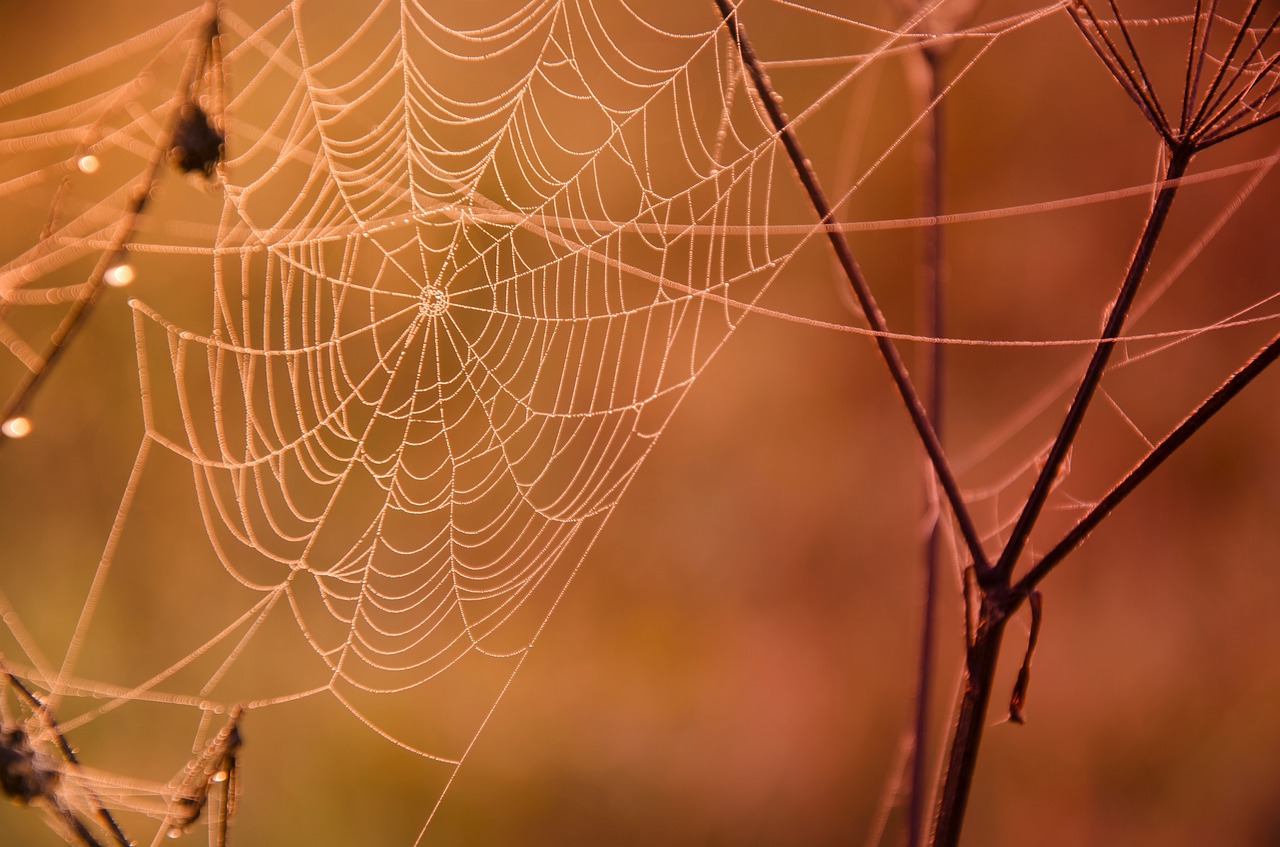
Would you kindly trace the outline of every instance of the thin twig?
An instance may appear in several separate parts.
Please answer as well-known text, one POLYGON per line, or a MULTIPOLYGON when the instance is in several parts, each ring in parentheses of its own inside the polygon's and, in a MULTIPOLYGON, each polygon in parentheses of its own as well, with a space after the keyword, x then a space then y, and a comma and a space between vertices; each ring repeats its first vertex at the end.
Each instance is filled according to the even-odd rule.
POLYGON ((1275 88, 1275 80, 1265 94, 1251 102, 1246 99, 1260 79, 1266 78, 1276 66, 1277 57, 1273 56, 1256 71, 1250 74, 1251 78, 1241 91, 1230 97, 1226 96, 1246 74, 1249 64, 1262 54, 1263 48, 1280 23, 1280 12, 1258 38, 1254 46, 1240 61, 1240 66, 1228 87, 1220 93, 1213 108, 1208 110, 1212 114, 1199 122, 1201 137, 1213 136, 1220 129, 1226 129, 1245 115, 1253 112, 1268 98, 1275 88), (1228 117, 1234 107, 1236 114, 1228 117))
MULTIPOLYGON (((1201 149, 1275 118, 1277 113, 1267 115, 1258 113, 1276 94, 1280 80, 1273 73, 1280 63, 1280 55, 1276 55, 1266 62, 1240 94, 1223 104, 1220 109, 1204 121, 1195 137, 1201 149), (1250 100, 1245 100, 1259 80, 1272 75, 1271 82, 1262 94, 1250 100), (1233 130, 1232 127, 1250 115, 1255 115, 1253 120, 1245 122, 1233 130)), ((1280 27, 1280 12, 1260 38, 1254 51, 1260 51, 1262 44, 1280 27)), ((1245 60, 1251 60, 1253 52, 1245 60)))
POLYGON ((1089 405, 1100 382, 1138 288, 1148 269, 1155 246, 1163 229, 1179 187, 1176 181, 1184 174, 1195 151, 1190 147, 1177 147, 1172 150, 1164 179, 1165 185, 1157 195, 1121 286, 1082 380, 1037 479, 995 568, 996 574, 1007 584, 1015 563, 1025 546, 1065 459, 1074 441, 1089 405))
POLYGON ((1070 553, 1127 497, 1197 431, 1280 356, 1280 335, 1277 335, 1242 368, 1226 381, 1167 436, 1075 525, 1072 529, 1021 578, 1013 589, 1015 596, 1022 597, 1034 590, 1053 569, 1070 553))
MULTIPOLYGON (((192 86, 199 58, 216 38, 218 31, 218 9, 216 3, 209 3, 210 18, 203 23, 192 52, 187 60, 177 89, 169 104, 169 115, 165 134, 156 144, 134 197, 117 224, 110 248, 103 252, 86 281, 87 292, 76 301, 53 332, 38 365, 23 376, 0 411, 0 422, 10 421, 24 412, 58 360, 62 357, 77 332, 81 328, 107 284, 106 275, 111 268, 124 262, 128 253, 127 247, 157 182, 169 148, 180 109, 192 86)), ((11 438, 4 429, 0 429, 0 446, 11 438)))
POLYGON ((1167 143, 1172 143, 1173 139, 1169 128, 1157 106, 1150 101, 1150 92, 1135 77, 1133 72, 1121 58, 1119 52, 1089 5, 1081 0, 1072 0, 1069 5, 1070 18, 1115 80, 1135 103, 1151 125, 1160 133, 1167 143))
POLYGON ((1166 128, 1170 126, 1166 115, 1160 103, 1159 97, 1152 80, 1142 61, 1141 56, 1134 43, 1128 25, 1115 0, 1109 0, 1115 20, 1130 54, 1133 58, 1136 75, 1141 82, 1146 98, 1152 107, 1161 124, 1166 128))
POLYGON ((1220 134, 1214 134, 1197 144, 1198 150, 1203 150, 1256 128, 1280 118, 1280 110, 1241 125, 1220 134))
POLYGON ((1212 22, 1212 15, 1204 17, 1202 7, 1203 0, 1196 0, 1196 5, 1191 34, 1189 42, 1179 127, 1179 132, 1184 138, 1187 132, 1190 119, 1190 109, 1195 97, 1195 91, 1198 87, 1206 53, 1205 47, 1212 22), (1204 29, 1199 28, 1203 19, 1204 29))
POLYGON ((1231 64, 1242 44, 1249 25, 1258 10, 1261 0, 1253 0, 1240 25, 1228 51, 1220 60, 1219 67, 1212 81, 1206 90, 1200 105, 1190 124, 1193 129, 1198 126, 1202 126, 1206 115, 1213 111, 1222 100, 1226 98, 1239 75, 1238 70, 1224 86, 1223 81, 1231 64))

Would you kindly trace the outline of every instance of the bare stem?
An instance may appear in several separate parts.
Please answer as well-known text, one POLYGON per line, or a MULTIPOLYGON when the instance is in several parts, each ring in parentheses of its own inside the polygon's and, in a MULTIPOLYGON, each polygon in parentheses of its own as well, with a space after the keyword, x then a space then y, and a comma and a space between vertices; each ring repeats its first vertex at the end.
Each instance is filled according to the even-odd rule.
POLYGON ((1002 640, 1008 618, 1003 607, 984 602, 973 642, 967 653, 964 687, 948 751, 946 770, 930 842, 933 847, 957 847, 971 788, 1002 640))
MULTIPOLYGON (((23 413, 92 310, 107 283, 106 276, 111 267, 126 261, 128 243, 132 240, 139 219, 159 178, 171 140, 178 113, 192 86, 199 58, 218 33, 218 15, 216 3, 210 3, 209 18, 203 23, 176 90, 169 104, 168 129, 156 145, 132 200, 117 224, 111 242, 111 247, 102 254, 87 278, 87 292, 76 301, 53 332, 38 364, 24 375, 0 410, 0 422, 8 421, 23 413)), ((9 436, 0 429, 0 446, 9 440, 9 436)))
POLYGON ((1277 335, 1244 366, 1226 381, 1167 436, 1075 525, 1067 534, 1021 578, 1013 590, 1018 597, 1028 594, 1110 514, 1126 498, 1197 431, 1280 356, 1280 335, 1277 335))
MULTIPOLYGON (((926 778, 929 753, 929 705, 931 701, 936 634, 937 582, 941 505, 930 467, 925 464, 925 525, 922 554, 923 576, 923 600, 914 721, 914 741, 911 764, 907 809, 907 847, 918 847, 922 843, 928 796, 926 778)), ((929 106, 925 125, 926 141, 921 165, 922 183, 922 215, 936 221, 922 231, 921 294, 921 323, 924 334, 941 339, 944 330, 942 299, 942 230, 938 221, 942 205, 943 124, 939 54, 924 48, 916 57, 926 101, 929 106)), ((942 380, 945 345, 933 343, 922 350, 922 374, 927 414, 941 444, 943 399, 942 380)))
POLYGON ((826 198, 811 164, 801 147, 778 103, 778 97, 757 58, 729 0, 714 0, 737 47, 762 104, 780 139, 814 209, 824 225, 830 243, 875 336, 875 340, 951 507, 976 569, 985 574, 991 568, 958 485, 923 403, 892 340, 887 337, 887 324, 843 235, 835 224, 834 211, 826 198))
POLYGON ((1148 269, 1151 258, 1179 187, 1177 181, 1185 172, 1195 151, 1189 146, 1172 148, 1165 176, 1165 185, 1157 195, 1117 296, 1081 382, 1037 479, 995 568, 996 573, 1006 586, 1013 568, 1031 533, 1082 423, 1086 412, 1099 384, 1139 286, 1148 269))

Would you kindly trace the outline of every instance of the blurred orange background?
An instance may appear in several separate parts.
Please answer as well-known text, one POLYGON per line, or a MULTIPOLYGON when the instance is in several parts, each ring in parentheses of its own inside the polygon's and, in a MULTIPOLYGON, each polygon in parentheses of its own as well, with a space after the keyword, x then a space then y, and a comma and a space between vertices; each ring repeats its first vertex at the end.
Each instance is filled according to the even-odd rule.
MULTIPOLYGON (((815 845, 863 843, 893 783, 910 724, 920 612, 921 455, 903 409, 868 338, 759 315, 748 317, 695 383, 627 492, 450 787, 423 843, 447 845, 815 845)), ((1266 845, 1280 844, 1280 444, 1278 375, 1265 374, 1110 518, 1045 585, 1046 613, 1024 727, 1000 722, 1027 631, 1024 619, 1011 626, 966 828, 965 844, 1266 845)), ((962 39, 947 60, 945 208, 953 213, 995 210, 1149 184, 1157 175, 1157 140, 1060 10, 994 41, 962 39)), ((35 434, 0 450, 0 588, 26 628, 60 656, 106 538, 142 433, 132 323, 124 295, 109 291, 32 409, 35 434)), ((244 787, 232 844, 412 844, 441 789, 442 773, 373 734, 335 702, 308 701, 251 714, 241 760, 244 787)), ((947 334, 961 339, 1084 339, 1097 332, 1141 227, 1148 195, 947 226, 947 334)), ((1128 344, 1129 362, 1108 377, 1031 549, 1042 552, 1129 467, 1156 440, 1274 333, 1274 321, 1204 334, 1143 359, 1159 342, 1128 344)), ((945 435, 967 492, 998 491, 973 502, 983 531, 1015 515, 1032 479, 1020 471, 1051 438, 1069 391, 1021 427, 1011 423, 1082 357, 1080 348, 948 347, 945 435)), ((850 222, 917 216, 921 137, 907 130, 925 105, 908 83, 906 52, 885 58, 806 118, 797 131, 832 197, 863 181, 839 215, 850 222)), ((100 661, 126 671, 134 654, 165 643, 184 619, 219 620, 245 603, 227 596, 190 497, 190 467, 159 461, 129 520, 132 557, 151 564, 116 576, 121 608, 156 608, 156 617, 121 615, 129 629, 98 634, 100 661)), ((1206 326, 1278 293, 1277 184, 1270 175, 1129 331, 1150 333, 1206 326)), ((69 64, 191 7, 181 3, 41 4, 6 10, 0 91, 69 64)), ((797 115, 885 35, 788 5, 746 1, 740 15, 765 61, 842 55, 843 65, 770 68, 787 110, 797 115)), ((919 228, 854 233, 849 238, 893 329, 915 330, 919 228)), ((814 238, 787 266, 760 303, 781 313, 853 326, 827 246, 814 238)), ((1207 232, 1250 174, 1185 187, 1159 246, 1150 279, 1159 280, 1207 232)), ((72 736, 87 763, 128 774, 159 759, 147 727, 101 720, 72 736)), ((931 743, 939 750, 960 669, 959 565, 947 558, 943 571, 940 664, 931 743)), ((1144 28, 1144 58, 1175 100, 1185 29, 1144 28)), ((1274 124, 1205 154, 1195 172, 1276 155, 1280 129, 1274 124)), ((57 844, 32 810, 0 807, 4 843, 57 844)), ((772 211, 778 223, 814 222, 781 156, 772 211)), ((3 260, 26 248, 17 235, 31 208, 4 196, 3 260)), ((974 22, 997 22, 1039 7, 1011 1, 981 3, 974 22)), ((864 4, 871 25, 892 30, 903 23, 897 3, 864 4)), ((337 10, 301 5, 327 27, 353 27, 337 10)), ((1133 18, 1170 14, 1168 3, 1121 4, 1133 18)), ((233 0, 226 5, 256 24, 273 9, 233 0)), ((208 280, 192 279, 191 309, 207 307, 208 280)), ((402 721, 436 707, 401 697, 402 721)), ((901 809, 891 814, 885 844, 901 839, 901 809)), ((466 714, 480 720, 491 702, 478 697, 466 714)), ((684 14, 716 20, 712 3, 684 14)), ((148 300, 146 265, 134 296, 148 300)), ((851 14, 835 1, 807 7, 851 14)), ((909 363, 924 346, 902 345, 909 363)))

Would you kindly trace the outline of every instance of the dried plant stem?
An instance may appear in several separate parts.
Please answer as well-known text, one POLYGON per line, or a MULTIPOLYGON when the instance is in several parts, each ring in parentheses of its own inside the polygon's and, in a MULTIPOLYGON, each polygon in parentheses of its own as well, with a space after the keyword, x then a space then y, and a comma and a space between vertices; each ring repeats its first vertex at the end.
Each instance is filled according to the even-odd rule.
MULTIPOLYGON (((58 726, 46 704, 29 689, 8 667, 0 657, 0 675, 16 693, 19 699, 36 715, 43 716, 58 748, 70 769, 76 772, 82 767, 76 753, 58 726)), ((68 827, 83 847, 102 847, 101 843, 85 826, 76 815, 63 805, 58 797, 44 798, 51 805, 61 821, 68 827)), ((132 844, 114 817, 104 806, 94 790, 86 784, 84 790, 93 807, 93 814, 111 834, 115 844, 125 847, 132 844)))
MULTIPOLYGON (((906 847, 919 847, 924 836, 926 810, 929 805, 927 779, 929 757, 929 706, 932 699, 936 633, 937 575, 939 566, 941 503, 930 469, 926 462, 924 485, 924 536, 922 542, 922 605, 913 730, 914 739, 908 784, 906 847)), ((943 337, 942 225, 937 222, 942 212, 943 120, 941 93, 940 54, 925 47, 914 58, 927 111, 924 121, 925 142, 920 166, 922 181, 922 215, 936 222, 922 230, 920 278, 920 308, 922 332, 934 338, 943 337)), ((927 414, 941 445, 942 441, 943 388, 942 381, 945 345, 935 343, 922 349, 921 376, 927 414)))
MULTIPOLYGON (((169 103, 167 129, 164 136, 155 146, 132 200, 115 227, 110 246, 101 256, 88 276, 86 293, 75 302, 54 331, 36 366, 24 375, 0 410, 0 422, 8 421, 22 414, 86 320, 106 285, 106 275, 113 266, 123 263, 127 256, 127 248, 159 177, 170 143, 178 113, 193 83, 198 60, 218 33, 218 11, 216 3, 210 3, 208 19, 203 22, 175 92, 169 103)), ((9 436, 0 429, 0 446, 9 440, 9 436)))
POLYGON ((1130 494, 1194 434, 1230 401, 1280 357, 1280 335, 1277 335, 1244 366, 1226 381, 1159 443, 1052 548, 1019 580, 1013 591, 1016 600, 1028 594, 1069 554, 1130 494))
POLYGON ((1092 530, 1195 433, 1280 357, 1280 338, 1279 334, 1258 352, 1248 363, 1225 382, 1168 435, 1083 518, 1011 589, 999 588, 987 593, 972 647, 968 651, 965 687, 948 758, 948 767, 931 842, 935 846, 957 844, 970 789, 1005 623, 1026 598, 1061 561, 1079 546, 1092 530))
POLYGON ((778 103, 778 97, 757 58, 729 0, 715 0, 761 102, 815 211, 825 226, 826 233, 843 271, 872 330, 876 333, 875 340, 950 505, 975 566, 984 574, 991 570, 985 552, 958 485, 922 401, 892 340, 888 338, 886 321, 842 233, 835 226, 834 212, 819 183, 811 163, 803 151, 778 103))
POLYGON ((930 842, 933 847, 957 845, 970 792, 1000 649, 1009 615, 1002 607, 993 605, 990 612, 984 602, 972 644, 967 649, 964 685, 947 756, 947 763, 930 842))
POLYGON ((982 599, 973 642, 968 648, 962 701, 952 733, 942 791, 936 812, 931 843, 935 847, 955 847, 958 843, 978 755, 1001 644, 1007 620, 1026 596, 1010 589, 1013 566, 1026 543, 1102 377, 1129 308, 1150 265, 1151 258, 1179 188, 1178 179, 1184 174, 1195 151, 1190 146, 1173 148, 1166 171, 1166 181, 1150 211, 1116 299, 1109 312, 1098 343, 1044 465, 1036 481, 1003 552, 991 574, 976 573, 982 599))
POLYGON ((1149 267, 1152 254, 1179 188, 1178 180, 1183 176, 1195 151, 1192 146, 1172 147, 1165 175, 1165 183, 1156 198, 1116 299, 1109 311, 1105 325, 1077 391, 1037 479, 995 568, 995 574, 1007 587, 1014 565, 1025 546, 1082 423, 1086 412, 1099 384, 1139 286, 1149 267))
MULTIPOLYGON (((0 421, 9 421, 24 413, 37 391, 68 347, 78 329, 82 326, 105 287, 105 276, 111 267, 124 261, 126 253, 125 243, 131 238, 136 220, 145 206, 149 192, 145 187, 138 192, 122 219, 112 243, 113 247, 102 255, 89 275, 87 292, 75 302, 54 331, 35 368, 25 373, 0 411, 0 421)), ((10 439, 7 433, 0 429, 0 446, 10 439)))
MULTIPOLYGON (((1117 81, 1136 100, 1163 139, 1169 154, 1164 177, 1079 385, 1038 476, 996 564, 989 564, 942 448, 935 422, 940 409, 939 379, 941 363, 936 352, 924 369, 928 380, 927 405, 914 386, 893 343, 885 337, 886 323, 845 239, 834 227, 834 213, 737 18, 730 0, 715 0, 763 106, 816 213, 825 226, 830 244, 875 336, 879 347, 971 555, 976 613, 966 613, 966 657, 963 686, 949 743, 930 842, 935 847, 955 847, 959 842, 1007 622, 1049 571, 1078 546, 1085 536, 1213 415, 1280 355, 1280 337, 1272 341, 1164 440, 1014 586, 1013 569, 1026 546, 1103 377, 1138 290, 1149 269, 1155 249, 1192 158, 1212 141, 1197 138, 1197 120, 1184 132, 1174 132, 1166 119, 1121 19, 1122 33, 1137 69, 1131 69, 1083 0, 1071 4, 1072 16, 1117 81)), ((931 531, 925 554, 926 596, 915 716, 916 749, 910 779, 908 845, 920 844, 919 805, 924 794, 924 757, 932 656, 934 584, 936 577, 936 538, 931 531)), ((942 149, 936 110, 937 66, 931 64, 934 112, 931 118, 935 156, 942 149)), ((925 241, 926 263, 937 274, 941 245, 934 235, 925 241)), ((940 303, 934 281, 930 335, 941 336, 940 303)), ((1030 644, 1013 702, 1020 706, 1030 661, 1030 644)), ((936 219, 940 204, 937 169, 930 178, 936 219)))

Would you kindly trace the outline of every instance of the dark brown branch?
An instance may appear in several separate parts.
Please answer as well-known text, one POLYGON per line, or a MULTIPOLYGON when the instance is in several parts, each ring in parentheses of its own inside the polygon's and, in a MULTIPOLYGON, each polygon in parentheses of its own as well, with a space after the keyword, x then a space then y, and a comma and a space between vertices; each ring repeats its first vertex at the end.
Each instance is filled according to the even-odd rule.
POLYGON ((1201 137, 1210 137, 1229 127, 1246 115, 1254 113, 1275 91, 1276 81, 1272 82, 1266 93, 1251 101, 1246 99, 1258 81, 1271 74, 1280 58, 1275 56, 1263 64, 1260 69, 1250 75, 1251 79, 1237 95, 1228 97, 1231 87, 1244 76, 1248 65, 1262 54, 1263 47, 1280 24, 1280 12, 1260 35, 1252 49, 1240 60, 1241 66, 1235 75, 1230 86, 1222 91, 1213 107, 1211 116, 1201 119, 1197 130, 1201 137), (1236 114, 1228 116, 1234 108, 1236 114))
MULTIPOLYGON (((1280 54, 1268 60, 1241 93, 1222 105, 1220 109, 1202 123, 1195 138, 1201 149, 1273 119, 1277 114, 1259 115, 1259 111, 1276 95, 1280 80, 1272 74, 1280 63, 1280 54), (1269 75, 1273 75, 1271 83, 1262 94, 1250 100, 1245 99, 1258 81, 1269 75), (1248 121, 1232 130, 1233 126, 1250 116, 1255 117, 1248 121)), ((1258 52, 1266 39, 1272 35, 1280 24, 1280 14, 1277 15, 1245 61, 1251 60, 1254 52, 1258 52)))
MULTIPOLYGON (((965 687, 951 740, 946 771, 935 819, 932 843, 936 847, 954 847, 958 842, 973 778, 1000 647, 1008 617, 1026 596, 1009 590, 1013 567, 1025 546, 1102 377, 1140 283, 1146 271, 1177 192, 1177 181, 1185 172, 1195 151, 1188 143, 1172 147, 1164 185, 1155 200, 1121 286, 1077 392, 994 572, 985 580, 977 573, 981 602, 973 642, 967 654, 965 687)), ((1073 18, 1087 39, 1165 139, 1170 139, 1170 129, 1140 94, 1139 87, 1087 6, 1083 7, 1098 36, 1074 13, 1073 18)))
POLYGON ((1013 590, 1016 598, 1024 596, 1037 587, 1049 573, 1069 554, 1126 498, 1197 431, 1280 356, 1280 334, 1263 348, 1243 367, 1214 392, 1163 440, 1106 495, 1047 553, 1022 577, 1013 590))
POLYGON ((1177 180, 1185 173, 1194 152, 1190 147, 1173 148, 1165 176, 1165 183, 1152 207, 1117 297, 1109 312, 1108 317, 1085 373, 1043 466, 995 569, 997 575, 1007 581, 1018 558, 1028 540, 1058 474, 1083 421, 1084 416, 1099 384, 1139 286, 1147 271, 1153 252, 1178 190, 1177 180))
POLYGON ((1202 150, 1222 142, 1280 118, 1280 111, 1261 117, 1218 135, 1216 134, 1204 141, 1197 144, 1197 149, 1202 150))
POLYGON ((1167 128, 1170 124, 1161 105, 1153 82, 1142 61, 1141 56, 1134 43, 1128 26, 1123 15, 1117 5, 1116 0, 1109 0, 1112 11, 1130 54, 1132 56, 1137 77, 1141 82, 1145 97, 1161 124, 1167 128))
POLYGON ((1253 0, 1238 28, 1230 48, 1220 60, 1220 65, 1211 83, 1206 91, 1200 106, 1190 124, 1192 131, 1197 127, 1204 126, 1205 116, 1216 109, 1217 105, 1227 96, 1239 75, 1239 70, 1224 87, 1223 81, 1230 66, 1242 44, 1250 23, 1257 13, 1261 0, 1253 0))
POLYGON ((1189 127, 1191 105, 1194 101, 1194 92, 1198 87, 1206 52, 1205 48, 1212 22, 1212 16, 1202 17, 1202 0, 1196 0, 1192 30, 1189 42, 1179 127, 1180 136, 1185 137, 1189 127), (1203 18, 1204 28, 1200 28, 1203 18))
POLYGON ((1167 143, 1172 143, 1173 139, 1166 121, 1155 103, 1151 102, 1151 94, 1134 76, 1132 71, 1121 58, 1117 49, 1088 4, 1082 0, 1077 0, 1069 8, 1070 18, 1115 80, 1139 108, 1148 121, 1167 143))
POLYGON ((930 843, 933 847, 957 847, 970 793, 1002 639, 1008 618, 1003 609, 984 603, 973 644, 967 652, 965 685, 950 742, 944 781, 936 812, 930 843))
POLYGON ((956 480, 919 395, 893 342, 886 336, 887 324, 843 235, 835 224, 834 212, 821 188, 816 175, 779 105, 777 96, 736 17, 736 10, 728 0, 714 0, 737 47, 764 109, 780 139, 814 209, 824 226, 830 243, 875 336, 875 340, 947 498, 975 565, 980 573, 988 573, 990 566, 956 480))

